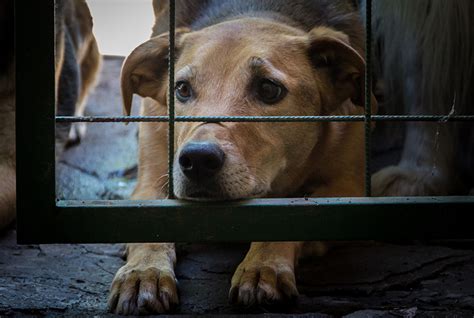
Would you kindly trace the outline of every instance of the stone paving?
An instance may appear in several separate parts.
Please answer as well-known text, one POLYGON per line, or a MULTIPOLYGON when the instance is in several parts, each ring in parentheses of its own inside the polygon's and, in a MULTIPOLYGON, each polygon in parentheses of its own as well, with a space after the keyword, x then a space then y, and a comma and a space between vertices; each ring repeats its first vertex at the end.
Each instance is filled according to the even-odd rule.
MULTIPOLYGON (((177 314, 235 315, 244 313, 267 316, 284 314, 288 317, 456 317, 474 316, 474 242, 395 242, 387 243, 355 242, 335 248, 326 257, 303 260, 297 273, 300 297, 293 306, 276 308, 261 307, 250 309, 234 308, 227 303, 227 295, 233 271, 244 256, 248 244, 179 244, 178 249, 179 262, 177 269, 181 301, 177 314)), ((0 237, 0 315, 107 315, 106 302, 109 286, 116 270, 124 263, 121 257, 123 245, 38 245, 16 246, 15 230, 11 229, 0 237)), ((79 146, 67 150, 60 159, 57 170, 57 196, 63 199, 124 199, 129 197, 135 184, 137 140, 137 124, 89 124, 87 136, 79 146)), ((118 58, 109 58, 105 60, 102 78, 98 87, 89 100, 87 111, 88 115, 121 115, 121 103, 118 87, 119 70, 122 60, 118 58)), ((137 114, 139 100, 134 108, 137 114)))

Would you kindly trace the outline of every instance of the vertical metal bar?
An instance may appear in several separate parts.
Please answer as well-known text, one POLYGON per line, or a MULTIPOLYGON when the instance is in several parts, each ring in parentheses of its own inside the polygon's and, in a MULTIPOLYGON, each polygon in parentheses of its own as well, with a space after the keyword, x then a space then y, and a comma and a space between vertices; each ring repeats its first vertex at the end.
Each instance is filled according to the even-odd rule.
POLYGON ((18 243, 31 243, 38 239, 56 235, 55 228, 51 225, 55 215, 55 118, 55 100, 54 11, 54 0, 45 1, 30 1, 26 7, 24 1, 15 1, 15 39, 16 61, 16 127, 17 217, 18 243))
POLYGON ((371 197, 371 128, 372 124, 371 97, 372 75, 372 0, 366 0, 366 63, 365 86, 365 193, 367 197, 371 197))
POLYGON ((175 125, 175 99, 174 95, 175 51, 175 0, 169 0, 169 70, 169 95, 168 102, 169 124, 168 147, 168 161, 169 166, 168 177, 168 196, 170 199, 174 198, 173 167, 175 147, 174 145, 175 125))

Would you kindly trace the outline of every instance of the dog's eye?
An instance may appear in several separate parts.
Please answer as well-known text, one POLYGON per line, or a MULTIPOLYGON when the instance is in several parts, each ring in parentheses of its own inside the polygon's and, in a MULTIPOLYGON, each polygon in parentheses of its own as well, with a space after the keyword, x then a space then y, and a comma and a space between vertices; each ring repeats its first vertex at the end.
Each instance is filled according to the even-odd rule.
POLYGON ((175 90, 176 98, 181 102, 187 102, 192 96, 192 90, 191 86, 188 82, 182 81, 176 83, 175 90))
POLYGON ((285 87, 280 84, 268 79, 262 79, 257 82, 256 92, 260 100, 267 104, 274 104, 280 101, 285 97, 286 91, 285 87))

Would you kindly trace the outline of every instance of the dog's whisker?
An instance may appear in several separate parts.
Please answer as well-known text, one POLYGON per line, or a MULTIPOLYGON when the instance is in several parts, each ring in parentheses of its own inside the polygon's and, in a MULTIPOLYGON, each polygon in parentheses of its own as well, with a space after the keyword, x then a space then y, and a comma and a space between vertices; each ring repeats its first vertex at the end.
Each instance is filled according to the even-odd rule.
POLYGON ((169 186, 169 182, 167 180, 162 186, 160 190, 162 194, 163 193, 167 193, 168 192, 167 187, 169 186))

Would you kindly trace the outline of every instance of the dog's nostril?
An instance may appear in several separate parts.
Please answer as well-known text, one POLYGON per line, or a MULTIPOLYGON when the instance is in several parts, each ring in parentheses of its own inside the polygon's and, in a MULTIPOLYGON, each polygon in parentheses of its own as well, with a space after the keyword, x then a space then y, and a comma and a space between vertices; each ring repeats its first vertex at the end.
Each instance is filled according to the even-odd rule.
POLYGON ((202 178, 208 178, 213 176, 218 173, 224 164, 225 158, 225 154, 217 144, 204 142, 196 143, 189 143, 183 147, 178 160, 182 171, 189 178, 195 180, 202 178))
POLYGON ((191 159, 187 156, 183 156, 183 155, 179 157, 179 163, 182 168, 187 170, 192 169, 193 165, 191 159))

